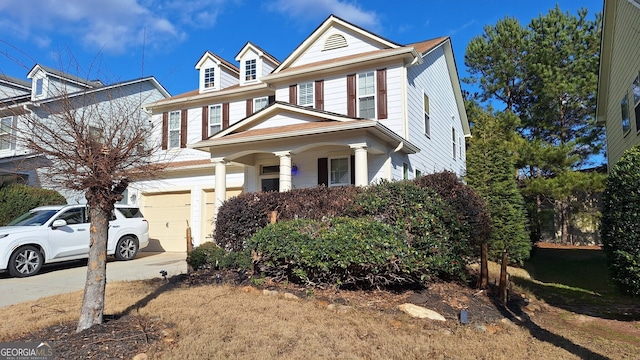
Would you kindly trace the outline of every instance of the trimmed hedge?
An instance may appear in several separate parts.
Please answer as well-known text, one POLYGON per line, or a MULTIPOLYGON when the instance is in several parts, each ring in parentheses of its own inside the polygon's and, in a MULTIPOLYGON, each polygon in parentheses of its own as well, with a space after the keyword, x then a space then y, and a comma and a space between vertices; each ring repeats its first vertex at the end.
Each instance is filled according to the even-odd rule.
POLYGON ((406 245, 402 231, 386 224, 371 219, 361 218, 330 218, 322 221, 302 219, 281 222, 267 226, 256 233, 249 242, 249 248, 258 254, 256 265, 260 272, 277 280, 285 280, 319 286, 355 286, 374 287, 419 282, 429 275, 423 271, 428 269, 418 251, 406 245))
POLYGON ((278 211, 278 221, 289 220, 301 218, 319 220, 325 217, 343 216, 353 202, 354 195, 362 191, 360 188, 351 186, 347 187, 328 187, 320 186, 315 188, 295 189, 284 193, 274 192, 247 193, 228 200, 220 207, 215 227, 214 240, 218 245, 229 251, 240 251, 246 248, 247 240, 261 229, 268 225, 268 216, 271 211, 278 211))
POLYGON ((607 179, 602 201, 601 239, 603 244, 603 249, 606 255, 612 279, 618 288, 624 293, 636 296, 640 295, 640 192, 638 188, 640 181, 640 147, 636 146, 628 150, 610 171, 607 179))
POLYGON ((415 183, 408 181, 395 182, 383 181, 377 185, 369 187, 355 199, 353 210, 353 216, 361 216, 370 217, 390 225, 404 232, 407 245, 421 254, 430 271, 436 273, 441 279, 463 279, 465 275, 465 266, 470 255, 468 243, 469 239, 466 235, 454 209, 449 206, 442 198, 431 189, 418 187, 415 183))
POLYGON ((447 171, 422 176, 413 180, 419 187, 423 188, 427 187, 433 190, 458 213, 458 219, 463 226, 464 236, 468 237, 473 247, 472 249, 475 255, 479 255, 480 251, 480 246, 483 242, 487 242, 491 231, 491 218, 487 209, 484 199, 480 196, 470 187, 462 182, 455 173, 447 171))
POLYGON ((205 242, 194 249, 188 256, 186 262, 195 270, 210 267, 217 270, 228 269, 249 269, 251 266, 251 259, 248 252, 227 252, 214 243, 212 242, 205 242))
POLYGON ((66 199, 57 191, 33 187, 21 184, 10 184, 0 188, 0 226, 3 226, 19 216, 36 207, 47 205, 61 205, 66 204, 66 199))

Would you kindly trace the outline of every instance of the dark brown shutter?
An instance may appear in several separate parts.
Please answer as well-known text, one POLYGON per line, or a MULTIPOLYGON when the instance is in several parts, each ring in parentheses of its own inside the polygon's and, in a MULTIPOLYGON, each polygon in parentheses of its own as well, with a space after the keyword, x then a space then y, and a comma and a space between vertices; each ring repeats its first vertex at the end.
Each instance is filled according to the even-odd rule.
POLYGON ((350 160, 350 176, 351 184, 354 185, 355 185, 355 155, 351 155, 350 160))
POLYGON ((202 140, 204 140, 208 138, 209 119, 208 118, 208 106, 203 106, 202 109, 202 140))
POLYGON ((356 75, 352 74, 347 76, 347 115, 351 117, 356 117, 356 103, 357 99, 356 94, 356 75))
POLYGON ((247 99, 246 102, 246 115, 247 117, 253 114, 253 99, 247 99))
POLYGON ((167 150, 168 148, 168 112, 164 112, 162 115, 162 143, 161 145, 163 150, 167 150))
POLYGON ((315 109, 320 110, 324 110, 324 80, 319 80, 315 81, 315 109))
POLYGON ((222 108, 222 129, 225 129, 229 127, 229 103, 223 103, 222 108))
POLYGON ((289 86, 289 103, 295 105, 297 104, 297 84, 295 84, 289 86))
POLYGON ((268 105, 269 105, 275 102, 275 95, 272 95, 268 96, 268 105))
POLYGON ((318 158, 317 162, 318 166, 317 170, 318 180, 318 185, 323 185, 328 186, 328 158, 318 158))
POLYGON ((387 119, 388 115, 387 106, 387 80, 386 69, 378 69, 376 73, 377 81, 377 97, 378 119, 387 119))
POLYGON ((187 109, 185 109, 181 111, 181 120, 180 141, 180 145, 181 149, 186 147, 187 139, 187 109))

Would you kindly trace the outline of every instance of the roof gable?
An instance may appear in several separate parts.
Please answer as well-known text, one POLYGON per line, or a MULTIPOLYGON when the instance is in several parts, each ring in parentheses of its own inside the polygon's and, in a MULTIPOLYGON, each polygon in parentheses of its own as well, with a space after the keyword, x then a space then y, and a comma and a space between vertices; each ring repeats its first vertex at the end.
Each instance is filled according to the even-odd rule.
POLYGON ((297 65, 301 65, 312 62, 312 56, 305 56, 306 54, 332 50, 339 50, 340 56, 377 50, 398 48, 400 45, 357 26, 333 15, 331 15, 309 36, 276 68, 273 73, 277 73, 287 68, 297 65), (357 45, 345 52, 344 49, 357 43, 357 45))
POLYGON ((261 58, 271 63, 275 66, 277 66, 281 63, 275 57, 262 49, 258 46, 250 42, 247 42, 235 57, 235 61, 241 61, 243 57, 247 54, 247 52, 253 51, 255 53, 261 58))
POLYGON ((196 70, 200 70, 205 64, 207 60, 211 60, 219 66, 224 68, 230 72, 234 73, 237 76, 239 73, 239 68, 236 66, 217 55, 209 51, 205 51, 205 52, 196 64, 195 67, 196 70))

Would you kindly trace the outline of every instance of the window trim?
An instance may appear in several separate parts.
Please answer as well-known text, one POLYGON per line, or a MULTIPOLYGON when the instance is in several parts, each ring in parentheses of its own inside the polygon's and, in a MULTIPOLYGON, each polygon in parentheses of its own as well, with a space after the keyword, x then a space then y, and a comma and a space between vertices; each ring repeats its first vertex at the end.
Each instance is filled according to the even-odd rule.
POLYGON ((203 89, 208 90, 217 88, 216 87, 216 67, 208 67, 203 70, 203 89))
POLYGON ((252 59, 248 59, 244 60, 244 81, 247 82, 252 82, 257 80, 257 68, 258 62, 256 58, 250 58, 252 59), (250 65, 254 65, 251 68, 250 65))
POLYGON ((632 92, 633 106, 635 118, 636 128, 637 133, 640 134, 640 70, 632 83, 631 90, 632 92))
POLYGON ((359 118, 373 119, 377 119, 377 90, 376 71, 372 70, 367 72, 358 73, 356 79, 356 113, 359 118), (373 106, 373 117, 366 117, 362 115, 361 100, 366 98, 371 98, 373 106), (369 77, 371 74, 371 79, 373 86, 371 93, 361 94, 361 80, 369 77))
MULTIPOLYGON (((9 151, 12 149, 13 135, 13 117, 11 116, 0 118, 0 139, 6 136, 7 140, 6 143, 8 147, 4 148, 0 147, 0 151, 9 151), (4 125, 5 120, 8 120, 8 125, 4 125), (4 127, 8 128, 8 131, 3 130, 4 127)), ((0 145, 4 143, 0 140, 0 145)))
POLYGON ((315 103, 315 85, 313 81, 308 82, 298 83, 297 94, 297 105, 307 107, 314 107, 315 103), (305 103, 302 102, 303 96, 303 85, 307 89, 306 98, 308 99, 310 91, 311 100, 305 103))
POLYGON ((452 157, 455 161, 456 157, 457 139, 455 128, 455 127, 452 126, 451 130, 452 130, 452 157))
POLYGON ((216 133, 222 130, 223 125, 222 116, 223 118, 222 111, 222 104, 213 104, 215 105, 210 105, 208 109, 208 128, 207 126, 208 135, 211 136, 216 133), (212 110, 215 108, 219 109, 218 110, 218 122, 216 123, 212 123, 214 113, 212 110), (216 132, 212 131, 212 126, 218 126, 220 130, 214 131, 216 132))
POLYGON ((181 130, 181 111, 177 110, 178 111, 170 111, 168 115, 167 134, 167 148, 169 149, 180 148, 181 130), (172 127, 172 116, 177 116, 177 129, 172 127), (172 141, 172 132, 176 133, 176 139, 177 145, 173 146, 172 141))
POLYGON ((621 125, 624 136, 625 135, 630 132, 630 122, 629 101, 629 97, 627 92, 623 97, 620 102, 621 116, 621 125))
POLYGON ((37 78, 35 82, 35 96, 39 96, 43 95, 44 91, 44 78, 37 78))
POLYGON ((423 112, 424 116, 423 123, 424 133, 427 138, 431 138, 431 134, 430 113, 430 107, 429 96, 423 90, 423 112))
POLYGON ((351 185, 351 171, 350 156, 346 155, 347 156, 340 156, 328 157, 328 165, 327 163, 328 171, 328 187, 337 186, 347 186, 351 185), (333 183, 332 174, 333 173, 332 168, 332 164, 334 160, 347 160, 347 167, 345 177, 347 182, 341 183, 333 183))
POLYGON ((267 107, 269 104, 268 96, 263 96, 265 97, 258 97, 253 99, 253 113, 255 113, 267 107), (260 107, 258 107, 258 101, 264 101, 264 106, 260 107))

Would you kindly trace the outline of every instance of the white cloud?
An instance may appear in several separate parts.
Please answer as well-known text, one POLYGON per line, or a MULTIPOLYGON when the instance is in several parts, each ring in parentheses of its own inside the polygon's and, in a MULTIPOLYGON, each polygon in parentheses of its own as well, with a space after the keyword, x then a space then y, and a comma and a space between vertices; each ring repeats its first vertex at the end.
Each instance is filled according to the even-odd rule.
MULTIPOLYGON (((58 34, 78 39, 87 47, 113 53, 121 53, 132 47, 141 46, 143 42, 149 45, 156 44, 165 44, 183 40, 186 36, 186 27, 209 27, 214 25, 225 0, 196 0, 192 1, 156 0, 39 0, 37 6, 31 1, 0 0, 0 11, 3 15, 0 25, 12 24, 12 28, 0 27, 0 37, 6 31, 13 31, 5 34, 22 38, 52 39, 58 34)), ((48 42, 38 41, 44 47, 48 42)))
POLYGON ((355 2, 344 0, 275 0, 269 6, 270 10, 282 13, 292 18, 316 21, 318 17, 326 17, 331 14, 333 14, 347 21, 367 29, 376 31, 380 29, 380 17, 373 11, 366 11, 355 2))

